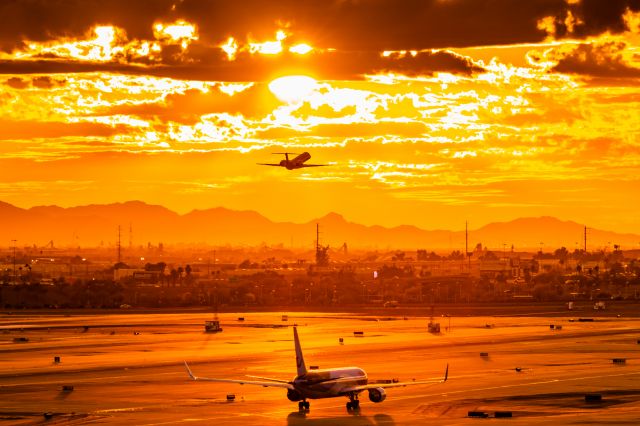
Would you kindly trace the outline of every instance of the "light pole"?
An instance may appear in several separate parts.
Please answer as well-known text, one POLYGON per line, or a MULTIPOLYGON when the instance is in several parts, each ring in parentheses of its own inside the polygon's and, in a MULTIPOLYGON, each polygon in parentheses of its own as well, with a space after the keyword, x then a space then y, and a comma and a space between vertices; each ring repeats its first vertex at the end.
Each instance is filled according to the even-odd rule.
POLYGON ((16 271, 16 245, 17 241, 18 240, 15 239, 11 240, 13 244, 13 284, 16 284, 17 282, 16 271))

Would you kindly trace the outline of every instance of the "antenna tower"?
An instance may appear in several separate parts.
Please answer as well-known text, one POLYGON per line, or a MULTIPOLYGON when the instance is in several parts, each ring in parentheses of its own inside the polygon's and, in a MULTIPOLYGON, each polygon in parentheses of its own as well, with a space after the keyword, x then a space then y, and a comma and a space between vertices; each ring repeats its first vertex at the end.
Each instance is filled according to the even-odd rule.
POLYGON ((117 253, 118 263, 121 263, 121 227, 119 224, 118 229, 118 234, 117 249, 117 253))
POLYGON ((586 255, 587 249, 587 229, 588 229, 585 225, 584 230, 584 251, 586 255))
POLYGON ((471 266, 470 261, 471 263, 471 257, 472 253, 469 252, 468 247, 468 221, 465 221, 465 253, 468 259, 468 272, 470 275, 471 266))
POLYGON ((317 266, 327 266, 329 262, 328 256, 328 252, 329 246, 323 247, 320 243, 320 237, 319 222, 316 225, 316 262, 317 266))

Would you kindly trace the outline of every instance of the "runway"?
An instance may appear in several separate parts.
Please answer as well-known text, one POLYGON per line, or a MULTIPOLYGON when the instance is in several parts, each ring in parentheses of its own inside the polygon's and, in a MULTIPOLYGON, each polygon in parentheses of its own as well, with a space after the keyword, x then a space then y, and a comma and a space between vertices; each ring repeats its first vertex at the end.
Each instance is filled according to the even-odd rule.
POLYGON ((197 313, 170 313, 83 315, 0 314, 0 420, 12 424, 37 424, 41 423, 166 425, 173 424, 258 425, 398 425, 421 424, 452 425, 487 421, 520 424, 637 424, 640 420, 640 344, 640 319, 584 310, 576 313, 576 317, 539 315, 506 317, 497 308, 494 316, 439 318, 441 334, 427 333, 428 318, 396 316, 388 309, 377 315, 303 313, 299 312, 233 313, 220 315, 223 333, 204 334, 203 324, 212 315, 197 313), (245 385, 189 381, 182 362, 186 359, 196 375, 223 378, 244 378, 245 374, 291 380, 295 374, 292 324, 297 324, 307 365, 327 367, 357 366, 366 370, 370 380, 439 380, 449 363, 449 379, 446 383, 386 389, 387 399, 378 405, 369 401, 366 392, 361 395, 361 411, 350 415, 345 408, 346 398, 312 400, 309 413, 298 413, 297 404, 287 400, 284 390, 245 385), (586 402, 585 394, 599 394, 602 401, 586 402), (486 413, 487 419, 469 418, 469 411, 486 413), (576 318, 592 315, 594 322, 577 322, 576 318), (496 419, 496 413, 510 413, 512 418, 496 419), (227 403, 226 394, 235 394, 235 401, 227 403), (28 342, 13 342, 16 337, 26 337, 28 342), (362 331, 365 337, 355 337, 353 331, 362 331), (614 363, 612 358, 623 358, 625 363, 614 363), (62 390, 65 385, 74 387, 72 391, 62 390), (288 314, 288 321, 281 321, 282 314, 288 314))

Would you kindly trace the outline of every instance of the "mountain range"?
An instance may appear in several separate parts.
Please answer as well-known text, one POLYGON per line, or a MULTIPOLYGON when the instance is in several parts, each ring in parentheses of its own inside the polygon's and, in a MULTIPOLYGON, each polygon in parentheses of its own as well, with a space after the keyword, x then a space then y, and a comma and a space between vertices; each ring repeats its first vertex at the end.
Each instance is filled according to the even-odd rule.
MULTIPOLYGON (((151 205, 137 200, 121 203, 63 208, 58 206, 40 206, 24 209, 0 201, 0 220, 3 237, 0 246, 8 245, 12 239, 18 240, 18 246, 44 246, 52 241, 59 247, 69 246, 96 247, 101 245, 112 246, 117 242, 119 225, 123 245, 128 246, 131 229, 135 246, 161 243, 168 244, 246 245, 279 245, 310 248, 315 244, 317 223, 320 227, 322 244, 338 247, 345 243, 351 248, 455 250, 465 251, 465 231, 426 230, 410 225, 393 227, 369 226, 350 222, 335 212, 306 223, 274 222, 254 211, 235 211, 220 207, 203 210, 195 210, 182 215, 158 205, 151 205)), ((478 243, 494 249, 540 249, 547 251, 564 246, 571 250, 584 247, 584 225, 551 217, 520 218, 507 222, 492 223, 469 231, 469 249, 478 243)), ((624 234, 590 228, 587 232, 587 247, 589 251, 619 244, 623 249, 640 248, 640 235, 624 234)))

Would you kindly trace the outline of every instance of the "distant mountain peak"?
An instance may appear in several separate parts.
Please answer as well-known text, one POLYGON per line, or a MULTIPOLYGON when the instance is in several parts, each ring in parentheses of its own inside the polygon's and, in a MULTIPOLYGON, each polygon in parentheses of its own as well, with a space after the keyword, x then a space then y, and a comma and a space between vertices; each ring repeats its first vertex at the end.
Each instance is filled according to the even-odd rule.
POLYGON ((347 222, 345 218, 340 214, 335 212, 330 212, 325 215, 317 219, 317 221, 338 222, 347 222))

